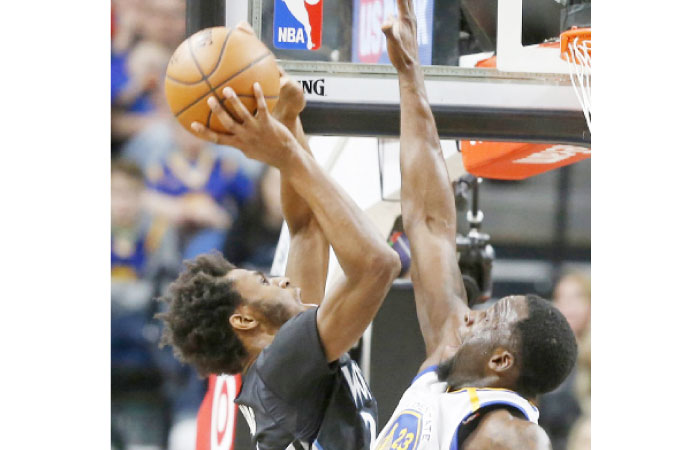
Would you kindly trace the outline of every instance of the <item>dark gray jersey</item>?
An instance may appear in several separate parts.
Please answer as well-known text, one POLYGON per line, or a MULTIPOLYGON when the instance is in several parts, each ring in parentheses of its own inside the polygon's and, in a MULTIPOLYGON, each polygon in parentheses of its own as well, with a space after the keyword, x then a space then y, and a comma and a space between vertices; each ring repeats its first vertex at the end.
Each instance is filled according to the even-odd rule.
POLYGON ((308 449, 338 450, 343 449, 353 450, 368 449, 376 434, 377 405, 356 363, 346 353, 338 361, 328 364, 319 337, 316 321, 316 308, 300 313, 282 326, 272 343, 264 349, 243 377, 243 386, 236 401, 250 428, 256 448, 261 450, 308 449))

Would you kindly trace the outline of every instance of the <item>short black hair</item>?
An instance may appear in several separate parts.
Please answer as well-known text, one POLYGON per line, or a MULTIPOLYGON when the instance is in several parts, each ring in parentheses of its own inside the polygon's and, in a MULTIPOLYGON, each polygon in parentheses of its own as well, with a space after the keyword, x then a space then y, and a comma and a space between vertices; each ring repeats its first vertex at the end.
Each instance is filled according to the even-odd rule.
POLYGON ((534 294, 526 295, 529 313, 528 317, 518 322, 517 327, 521 348, 522 359, 521 370, 518 382, 518 391, 530 397, 552 391, 565 380, 574 366, 577 356, 577 345, 575 336, 564 315, 550 302, 534 294))
POLYGON ((230 325, 229 319, 237 307, 245 302, 239 292, 235 289, 231 280, 224 278, 235 266, 227 261, 220 252, 213 252, 185 262, 185 268, 175 281, 170 284, 165 294, 161 299, 167 306, 167 311, 155 315, 164 325, 160 346, 171 345, 175 355, 180 361, 191 364, 202 377, 211 374, 235 374, 241 372, 248 353, 230 325))

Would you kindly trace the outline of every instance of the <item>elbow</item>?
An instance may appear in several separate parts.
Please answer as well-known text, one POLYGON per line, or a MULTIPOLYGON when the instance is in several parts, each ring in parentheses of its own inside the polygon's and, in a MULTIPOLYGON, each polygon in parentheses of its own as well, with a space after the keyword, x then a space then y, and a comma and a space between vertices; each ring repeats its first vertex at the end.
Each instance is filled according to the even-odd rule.
POLYGON ((387 245, 386 248, 382 249, 369 257, 365 269, 365 274, 369 277, 380 287, 385 287, 390 285, 399 274, 401 270, 401 262, 398 254, 387 245))
POLYGON ((318 223, 314 216, 305 214, 303 215, 285 215, 285 219, 287 223, 287 227, 291 237, 300 236, 306 236, 316 234, 322 232, 318 223))

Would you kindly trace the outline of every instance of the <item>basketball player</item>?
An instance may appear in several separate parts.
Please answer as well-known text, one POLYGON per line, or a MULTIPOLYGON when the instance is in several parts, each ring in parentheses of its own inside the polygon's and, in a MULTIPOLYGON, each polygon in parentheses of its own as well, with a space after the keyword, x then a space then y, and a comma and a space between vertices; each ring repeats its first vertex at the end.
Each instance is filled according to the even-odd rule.
POLYGON ((248 156, 279 168, 282 179, 282 207, 291 235, 286 277, 272 278, 260 273, 235 267, 218 255, 204 255, 186 263, 186 268, 164 296, 169 310, 159 316, 166 322, 162 343, 171 345, 180 359, 193 365, 202 375, 243 373, 242 391, 236 400, 248 423, 257 449, 368 449, 376 433, 376 404, 359 369, 346 353, 359 339, 377 311, 400 267, 398 258, 351 199, 328 177, 311 156, 298 115, 304 107, 303 91, 295 81, 283 76, 279 102, 275 109, 276 118, 268 112, 260 85, 254 85, 259 110, 254 117, 244 107, 230 88, 223 93, 231 101, 239 123, 212 97, 208 105, 232 134, 218 134, 195 122, 193 128, 202 138, 239 148, 248 156), (328 265, 328 242, 332 245, 345 277, 323 298, 328 265))
MULTIPOLYGON (((308 12, 305 6, 306 0, 283 0, 290 12, 303 26, 307 37, 307 49, 312 49, 313 45, 311 35, 311 27, 308 12)), ((317 0, 316 2, 308 1, 308 3, 313 4, 317 3, 317 0)))
POLYGON ((375 441, 373 449, 455 450, 490 449, 551 449, 547 434, 537 425, 538 411, 532 403, 537 395, 554 389, 567 377, 577 356, 575 338, 565 318, 548 302, 534 295, 505 297, 486 310, 469 310, 455 251, 456 219, 455 203, 434 120, 429 105, 417 51, 416 21, 411 0, 398 0, 398 18, 391 18, 383 25, 389 57, 398 72, 401 101, 400 161, 402 177, 401 207, 404 227, 409 240, 412 258, 411 273, 419 322, 425 343, 427 357, 414 380, 403 395, 390 420, 375 441))

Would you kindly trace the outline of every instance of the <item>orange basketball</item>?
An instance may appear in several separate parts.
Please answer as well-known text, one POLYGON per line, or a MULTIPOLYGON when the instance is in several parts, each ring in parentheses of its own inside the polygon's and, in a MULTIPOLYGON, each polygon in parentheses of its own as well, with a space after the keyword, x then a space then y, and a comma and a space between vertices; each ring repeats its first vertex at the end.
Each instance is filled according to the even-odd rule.
POLYGON ((230 29, 223 27, 215 27, 202 30, 192 35, 179 46, 171 57, 167 70, 165 81, 165 94, 171 110, 177 119, 187 130, 191 131, 191 122, 197 121, 217 132, 227 132, 207 104, 207 100, 211 95, 216 96, 229 113, 235 116, 229 100, 224 98, 223 89, 228 86, 234 90, 241 101, 252 114, 257 108, 253 88, 254 82, 259 82, 265 96, 268 109, 273 109, 279 97, 280 81, 279 71, 274 56, 264 44, 254 36, 238 29, 230 29))

